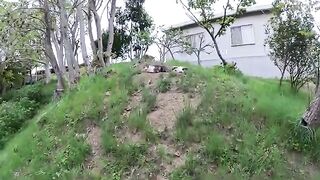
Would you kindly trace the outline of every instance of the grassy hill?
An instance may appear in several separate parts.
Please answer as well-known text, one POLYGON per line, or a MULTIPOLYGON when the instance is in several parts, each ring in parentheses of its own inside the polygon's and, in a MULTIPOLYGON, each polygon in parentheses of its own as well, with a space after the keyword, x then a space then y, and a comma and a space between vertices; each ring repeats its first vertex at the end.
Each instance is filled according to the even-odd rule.
POLYGON ((309 99, 306 93, 294 93, 286 86, 279 90, 278 80, 271 80, 247 77, 237 73, 226 73, 220 68, 206 69, 186 64, 189 68, 187 75, 177 75, 172 73, 154 74, 141 73, 128 63, 114 65, 93 77, 84 77, 76 88, 65 94, 61 101, 47 105, 17 133, 10 140, 0 152, 0 179, 133 179, 219 179, 223 177, 229 179, 280 179, 319 178, 320 144, 305 131, 295 124, 305 109, 309 99))

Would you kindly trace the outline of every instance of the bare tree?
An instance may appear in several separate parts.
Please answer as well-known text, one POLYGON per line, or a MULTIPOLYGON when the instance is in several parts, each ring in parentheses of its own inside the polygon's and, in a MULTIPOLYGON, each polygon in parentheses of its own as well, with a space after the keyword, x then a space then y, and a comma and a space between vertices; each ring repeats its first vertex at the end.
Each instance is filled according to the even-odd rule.
POLYGON ((163 62, 165 61, 167 53, 168 55, 168 52, 173 60, 175 59, 174 54, 180 52, 180 50, 182 43, 182 34, 181 30, 177 29, 172 29, 170 30, 164 30, 162 35, 161 36, 156 38, 155 40, 155 44, 157 45, 159 53, 160 53, 160 61, 163 62))
POLYGON ((195 46, 194 48, 193 44, 189 43, 191 42, 187 40, 183 42, 183 50, 189 54, 192 55, 192 54, 196 56, 197 58, 197 62, 200 67, 201 65, 201 55, 203 52, 207 54, 211 54, 212 52, 213 51, 209 51, 208 48, 214 48, 213 45, 206 43, 204 34, 202 33, 197 35, 199 41, 196 48, 195 46))

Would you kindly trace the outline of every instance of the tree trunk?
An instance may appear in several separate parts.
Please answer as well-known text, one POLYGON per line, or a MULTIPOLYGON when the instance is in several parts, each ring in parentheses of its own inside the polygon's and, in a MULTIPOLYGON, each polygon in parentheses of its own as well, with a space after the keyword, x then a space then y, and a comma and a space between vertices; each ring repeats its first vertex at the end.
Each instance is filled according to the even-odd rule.
POLYGON ((97 58, 97 50, 96 46, 94 42, 93 32, 92 25, 92 15, 90 10, 90 6, 88 6, 88 18, 87 16, 88 20, 88 32, 90 40, 90 43, 93 54, 93 60, 96 60, 97 58))
MULTIPOLYGON (((65 87, 64 84, 63 75, 61 72, 54 54, 51 41, 51 33, 52 25, 51 18, 49 13, 50 11, 48 3, 48 0, 44 0, 43 3, 44 13, 45 31, 45 51, 48 58, 54 70, 58 80, 57 85, 56 92, 59 92, 59 94, 64 91, 65 87)), ((41 5, 41 1, 39 1, 40 3, 41 5)))
POLYGON ((93 14, 96 26, 97 39, 98 43, 98 48, 97 55, 100 62, 103 67, 105 67, 105 63, 103 57, 103 48, 102 35, 101 22, 100 17, 97 12, 95 5, 95 1, 91 0, 90 0, 89 5, 92 8, 90 8, 93 14))
POLYGON ((65 0, 59 0, 60 12, 60 16, 62 16, 62 34, 65 39, 64 46, 64 50, 65 50, 68 67, 69 83, 70 87, 71 86, 75 83, 76 77, 76 73, 74 69, 75 59, 72 48, 71 41, 68 35, 69 30, 68 23, 68 16, 66 12, 64 7, 65 5, 65 0))
POLYGON ((201 54, 200 48, 201 49, 200 47, 199 50, 196 54, 197 58, 197 62, 200 67, 201 65, 201 56, 200 58, 201 54))
MULTIPOLYGON (((60 38, 60 44, 58 41, 54 33, 54 31, 52 31, 51 37, 52 35, 52 40, 56 50, 57 58, 59 66, 59 67, 64 75, 65 73, 66 75, 66 70, 64 62, 63 46, 63 42, 64 42, 62 35, 60 38)), ((59 29, 58 27, 57 29, 59 29)))
POLYGON ((279 86, 282 87, 282 85, 285 73, 286 68, 284 68, 281 72, 280 82, 279 86))
POLYGON ((304 114, 301 120, 301 125, 307 127, 314 128, 318 128, 320 125, 320 93, 319 88, 315 98, 310 105, 304 114))
POLYGON ((109 34, 107 50, 106 55, 107 53, 107 64, 110 64, 111 58, 112 49, 114 40, 114 23, 116 7, 116 0, 112 0, 111 5, 111 9, 109 23, 109 34))
POLYGON ((91 68, 89 58, 87 51, 87 48, 85 38, 85 25, 84 21, 83 12, 82 13, 83 5, 81 1, 77 8, 77 15, 79 19, 80 27, 80 43, 82 55, 83 60, 86 66, 86 70, 88 74, 89 73, 91 72, 91 68))
POLYGON ((51 79, 50 65, 48 59, 45 63, 45 79, 46 77, 45 83, 48 84, 50 83, 51 79))
POLYGON ((212 32, 207 28, 204 27, 204 28, 207 32, 208 34, 209 32, 210 37, 211 37, 214 44, 214 46, 216 50, 217 54, 222 62, 223 66, 226 66, 228 63, 227 62, 223 57, 220 51, 218 44, 216 40, 216 37, 215 37, 213 32, 212 32))
POLYGON ((172 58, 172 60, 175 60, 174 54, 173 53, 169 47, 168 50, 172 58))
POLYGON ((217 54, 222 62, 223 66, 226 66, 228 63, 227 62, 223 57, 221 53, 217 42, 216 39, 213 34, 210 33, 210 35, 214 43, 214 44, 217 54))

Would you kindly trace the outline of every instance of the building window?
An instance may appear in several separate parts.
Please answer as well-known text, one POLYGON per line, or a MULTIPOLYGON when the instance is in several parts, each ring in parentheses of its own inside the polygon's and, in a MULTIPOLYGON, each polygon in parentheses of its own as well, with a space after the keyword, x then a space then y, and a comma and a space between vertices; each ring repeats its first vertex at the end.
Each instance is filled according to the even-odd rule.
POLYGON ((231 42, 232 46, 247 45, 253 44, 255 43, 254 36, 253 25, 243 25, 245 26, 241 26, 233 27, 231 29, 231 42))
POLYGON ((205 34, 201 33, 196 33, 198 34, 194 34, 185 36, 186 41, 190 44, 192 48, 197 48, 199 45, 201 37, 205 34))

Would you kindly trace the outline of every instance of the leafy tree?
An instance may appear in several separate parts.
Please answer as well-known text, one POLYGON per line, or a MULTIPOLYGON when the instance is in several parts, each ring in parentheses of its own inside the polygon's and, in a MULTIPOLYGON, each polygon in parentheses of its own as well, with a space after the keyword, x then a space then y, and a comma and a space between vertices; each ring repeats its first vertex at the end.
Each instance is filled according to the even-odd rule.
POLYGON ((221 54, 219 46, 217 42, 217 38, 224 34, 229 26, 235 21, 237 17, 241 15, 245 12, 245 8, 254 4, 256 0, 237 0, 230 2, 231 0, 224 1, 220 0, 187 0, 187 4, 182 0, 177 0, 178 3, 182 4, 188 15, 191 20, 192 20, 205 30, 210 36, 214 45, 216 51, 224 66, 228 64, 221 54), (222 17, 216 17, 215 12, 216 14, 217 4, 224 3, 223 9, 223 13, 222 17), (234 11, 233 15, 228 15, 228 11, 234 11), (220 25, 217 29, 215 25, 220 25))
POLYGON ((28 18, 32 15, 36 18, 38 14, 34 14, 26 9, 29 3, 24 1, 12 2, 0 1, 0 89, 3 94, 6 90, 11 87, 18 87, 22 85, 25 77, 27 73, 31 71, 31 69, 39 64, 47 64, 43 60, 44 54, 42 50, 41 41, 41 32, 36 26, 40 24, 37 20, 28 18))
POLYGON ((151 17, 147 13, 143 6, 145 0, 126 0, 124 9, 120 8, 117 9, 115 17, 116 19, 116 28, 121 32, 118 34, 127 34, 130 38, 130 45, 125 48, 125 52, 129 57, 131 59, 137 58, 141 58, 147 51, 149 47, 153 42, 153 38, 151 35, 153 28, 153 22, 151 17))
POLYGON ((292 88, 298 90, 307 82, 311 79, 315 72, 316 54, 314 53, 317 40, 315 32, 313 31, 314 25, 314 19, 311 14, 310 6, 299 1, 295 0, 277 0, 274 4, 273 16, 270 21, 271 26, 273 33, 270 34, 267 40, 271 50, 270 53, 272 59, 274 63, 279 69, 281 73, 280 84, 281 85, 286 72, 289 74, 290 83, 292 88))

